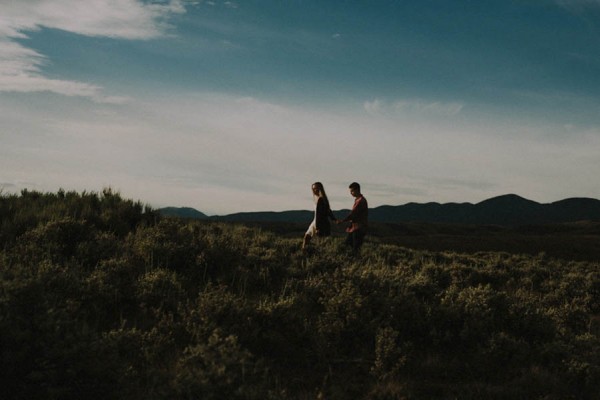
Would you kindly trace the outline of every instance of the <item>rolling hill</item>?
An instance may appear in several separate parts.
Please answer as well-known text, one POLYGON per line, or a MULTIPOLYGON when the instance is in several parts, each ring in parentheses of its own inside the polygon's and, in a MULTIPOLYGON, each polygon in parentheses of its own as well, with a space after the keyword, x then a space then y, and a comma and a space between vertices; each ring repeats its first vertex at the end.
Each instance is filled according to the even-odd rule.
MULTIPOLYGON (((397 206, 385 205, 369 209, 369 221, 376 222, 397 223, 414 222, 489 225, 514 226, 561 223, 584 221, 600 221, 600 200, 589 198, 571 198, 551 203, 540 203, 512 194, 508 194, 485 200, 476 204, 468 203, 409 203, 397 206)), ((210 217, 196 210, 188 208, 179 209, 171 208, 158 210, 164 215, 175 216, 190 218, 200 218, 221 221, 254 222, 310 222, 313 216, 313 211, 305 210, 300 210, 276 212, 246 212, 210 217)), ((346 216, 349 210, 341 210, 333 212, 339 217, 346 216)))
POLYGON ((161 214, 165 216, 185 218, 196 219, 208 219, 207 215, 193 208, 187 207, 165 207, 167 208, 162 208, 158 210, 161 214))

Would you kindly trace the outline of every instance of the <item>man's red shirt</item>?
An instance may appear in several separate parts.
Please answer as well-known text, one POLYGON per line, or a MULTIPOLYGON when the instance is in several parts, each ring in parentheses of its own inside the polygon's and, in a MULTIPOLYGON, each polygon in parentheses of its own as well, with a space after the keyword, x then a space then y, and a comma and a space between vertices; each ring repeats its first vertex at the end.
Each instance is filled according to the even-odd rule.
POLYGON ((368 225, 368 204, 366 198, 362 194, 356 198, 354 204, 350 213, 343 221, 350 221, 351 225, 346 229, 346 233, 347 232, 361 231, 366 232, 368 225))

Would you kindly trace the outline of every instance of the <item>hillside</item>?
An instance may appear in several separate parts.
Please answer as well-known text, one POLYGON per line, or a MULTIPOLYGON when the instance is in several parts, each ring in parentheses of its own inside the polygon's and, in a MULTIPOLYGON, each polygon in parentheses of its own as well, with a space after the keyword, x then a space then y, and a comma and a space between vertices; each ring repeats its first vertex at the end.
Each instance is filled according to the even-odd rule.
POLYGON ((175 217, 197 219, 208 219, 207 215, 193 208, 187 207, 166 207, 158 210, 163 216, 170 217, 175 217))
MULTIPOLYGON (((566 223, 582 221, 600 221, 600 200, 588 198, 572 198, 545 204, 535 202, 512 194, 492 198, 476 204, 466 203, 427 203, 423 204, 411 203, 396 206, 386 205, 369 209, 369 217, 371 222, 396 223, 414 222, 512 226, 566 223)), ((305 209, 295 211, 271 212, 247 212, 237 213, 221 216, 212 216, 208 218, 215 221, 258 222, 298 222, 309 223, 313 216, 313 212, 305 209)), ((339 217, 347 215, 348 210, 341 210, 333 212, 339 217)), ((160 210, 166 215, 171 214, 160 210)), ((190 213, 187 217, 193 217, 190 213)))
MULTIPOLYGON (((106 190, 103 194, 25 192, 20 196, 0 196, 0 379, 6 399, 76 399, 87 398, 152 399, 236 399, 240 400, 365 399, 597 399, 600 391, 600 264, 558 259, 542 254, 532 256, 495 252, 466 254, 454 251, 432 252, 369 240, 358 258, 351 256, 338 236, 314 242, 307 254, 300 251, 300 240, 232 223, 160 217, 150 208, 106 190)), ((423 225, 406 229, 427 229, 423 225)))

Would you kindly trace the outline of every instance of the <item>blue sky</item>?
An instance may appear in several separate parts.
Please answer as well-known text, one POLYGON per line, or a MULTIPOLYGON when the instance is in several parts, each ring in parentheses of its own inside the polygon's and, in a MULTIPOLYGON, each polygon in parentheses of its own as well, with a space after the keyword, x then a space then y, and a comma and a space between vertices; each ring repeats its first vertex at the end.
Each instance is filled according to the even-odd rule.
POLYGON ((445 1, 268 1, 4 0, 0 2, 0 186, 6 194, 24 189, 98 191, 107 186, 154 206, 191 206, 208 214, 312 208, 310 186, 313 181, 323 181, 334 209, 350 207, 352 201, 346 186, 353 181, 360 182, 371 206, 417 202, 477 202, 511 192, 544 203, 571 197, 600 198, 600 0, 445 1))

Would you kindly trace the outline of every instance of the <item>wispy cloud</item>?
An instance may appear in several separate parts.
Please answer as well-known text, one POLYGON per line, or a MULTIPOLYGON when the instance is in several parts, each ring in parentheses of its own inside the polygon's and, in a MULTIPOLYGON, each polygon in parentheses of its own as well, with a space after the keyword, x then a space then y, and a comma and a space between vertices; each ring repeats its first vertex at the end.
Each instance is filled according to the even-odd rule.
POLYGON ((379 99, 375 99, 364 102, 364 108, 370 115, 404 115, 409 114, 422 116, 443 117, 448 117, 457 115, 462 111, 464 104, 457 102, 450 102, 430 101, 410 99, 400 100, 392 102, 387 102, 379 99))
POLYGON ((412 101, 398 101, 393 104, 393 109, 401 111, 422 113, 427 114, 433 114, 443 116, 453 116, 460 113, 464 106, 462 103, 454 102, 445 103, 436 101, 432 102, 412 101))
POLYGON ((87 36, 134 40, 150 39, 164 35, 168 32, 169 26, 166 20, 169 15, 186 11, 181 2, 177 0, 159 4, 148 4, 135 0, 25 0, 17 2, 0 3, 0 91, 17 92, 38 92, 47 91, 63 95, 87 97, 97 102, 123 102, 123 98, 102 95, 102 87, 83 82, 47 78, 43 72, 43 67, 48 61, 45 56, 26 46, 23 42, 29 32, 45 28, 57 29, 87 36))
POLYGON ((135 0, 88 0, 84 2, 76 0, 25 0, 1 5, 2 17, 0 21, 0 32, 7 36, 24 37, 24 31, 35 30, 41 27, 59 29, 87 36, 98 36, 125 39, 149 39, 163 35, 168 28, 165 18, 174 13, 183 13, 185 9, 181 2, 176 0, 160 4, 148 4, 135 0))
POLYGON ((310 184, 317 180, 324 181, 334 207, 343 208, 352 204, 346 186, 352 181, 360 182, 372 206, 430 201, 444 202, 457 201, 477 202, 498 194, 515 193, 539 201, 553 201, 573 195, 597 197, 597 150, 599 143, 597 130, 582 134, 577 126, 561 127, 543 124, 534 128, 546 135, 554 129, 570 129, 569 136, 580 139, 551 143, 541 134, 506 135, 506 131, 525 132, 520 120, 504 122, 493 119, 449 124, 447 120, 423 117, 423 122, 407 123, 403 117, 380 115, 376 118, 356 111, 275 103, 257 98, 211 93, 188 94, 152 96, 142 102, 136 99, 123 106, 99 105, 67 98, 60 102, 39 102, 40 106, 22 111, 8 98, 0 99, 0 118, 6 126, 0 133, 0 179, 8 193, 30 186, 53 191, 60 187, 78 190, 97 190, 109 185, 124 191, 124 195, 151 201, 155 206, 172 205, 192 206, 211 215, 240 211, 304 209, 311 206, 310 184), (569 184, 567 190, 556 184, 557 180, 569 184), (27 131, 37 134, 22 135, 10 133, 27 131))

